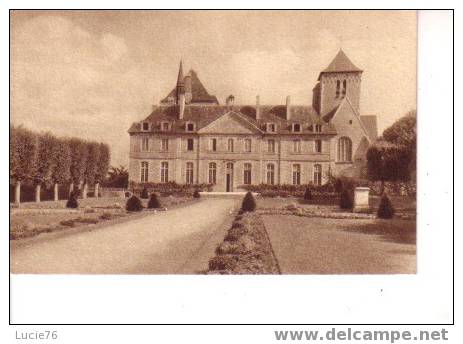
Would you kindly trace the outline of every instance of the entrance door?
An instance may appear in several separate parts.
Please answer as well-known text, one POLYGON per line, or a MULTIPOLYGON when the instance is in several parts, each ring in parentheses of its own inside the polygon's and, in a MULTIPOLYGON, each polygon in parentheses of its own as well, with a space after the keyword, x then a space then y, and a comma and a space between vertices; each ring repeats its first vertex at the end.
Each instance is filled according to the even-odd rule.
POLYGON ((228 192, 232 192, 233 190, 233 163, 227 163, 226 168, 226 191, 228 192))

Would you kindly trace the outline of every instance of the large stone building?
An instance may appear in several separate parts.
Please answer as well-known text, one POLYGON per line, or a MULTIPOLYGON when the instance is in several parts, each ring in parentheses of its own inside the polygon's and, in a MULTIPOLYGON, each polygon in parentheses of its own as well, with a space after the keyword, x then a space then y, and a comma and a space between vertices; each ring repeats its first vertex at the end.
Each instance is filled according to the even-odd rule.
POLYGON ((289 95, 284 105, 261 105, 257 95, 255 105, 235 106, 233 96, 228 97, 225 105, 220 105, 216 97, 209 94, 193 70, 184 76, 181 62, 176 86, 144 120, 132 124, 130 130, 130 153, 129 180, 138 183, 161 183, 171 181, 179 183, 214 183, 214 191, 235 191, 245 184, 322 184, 326 182, 329 174, 338 175, 358 175, 365 165, 366 148, 377 139, 376 116, 360 116, 360 91, 362 71, 354 65, 341 50, 326 69, 320 72, 313 94, 312 107, 292 105, 289 95))

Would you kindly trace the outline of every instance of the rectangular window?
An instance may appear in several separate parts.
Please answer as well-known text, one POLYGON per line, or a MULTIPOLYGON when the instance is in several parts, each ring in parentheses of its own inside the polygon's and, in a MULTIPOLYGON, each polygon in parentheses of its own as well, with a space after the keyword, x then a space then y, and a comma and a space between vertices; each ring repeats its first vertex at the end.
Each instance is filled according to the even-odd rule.
POLYGON ((161 183, 167 183, 169 180, 169 171, 168 162, 162 162, 161 165, 161 183))
POLYGON ((275 153, 275 140, 269 140, 267 141, 268 147, 268 152, 271 153, 275 153))
POLYGON ((297 139, 295 140, 293 140, 293 152, 296 153, 300 153, 301 151, 301 140, 297 139))
POLYGON ((148 162, 141 162, 140 179, 141 183, 148 182, 148 162))
POLYGON ((253 147, 251 147, 252 143, 251 139, 245 139, 245 152, 249 152, 247 153, 251 152, 251 148, 253 147))
POLYGON ((267 167, 267 184, 272 185, 274 185, 275 173, 275 168, 274 164, 268 164, 267 167))
POLYGON ((300 185, 301 183, 301 166, 298 164, 294 164, 293 166, 293 170, 292 181, 293 185, 300 185))
POLYGON ((169 139, 162 139, 161 142, 161 150, 164 151, 168 151, 169 149, 169 139))
POLYGON ((209 164, 209 184, 216 184, 216 177, 217 167, 216 163, 212 163, 214 162, 210 163, 209 164))
POLYGON ((322 182, 322 166, 318 164, 317 164, 315 165, 314 166, 314 172, 313 179, 314 185, 320 186, 322 182))
POLYGON ((251 177, 252 171, 252 165, 249 163, 245 163, 244 166, 244 184, 248 185, 251 184, 252 176, 251 177))
POLYGON ((143 122, 142 125, 142 130, 144 131, 148 131, 149 129, 149 123, 147 122, 143 122))
POLYGON ((317 134, 318 133, 322 132, 322 125, 318 124, 314 125, 314 130, 317 134))
POLYGON ((293 126, 293 132, 301 132, 301 125, 297 123, 294 123, 293 126))
POLYGON ((193 184, 194 182, 193 167, 193 163, 191 162, 187 162, 186 167, 186 184, 193 184))
POLYGON ((194 123, 188 123, 186 126, 187 131, 189 132, 193 132, 194 130, 194 123))
POLYGON ((314 143, 314 149, 316 153, 321 153, 322 151, 322 141, 320 140, 315 140, 314 143))
POLYGON ((149 149, 149 138, 147 137, 143 137, 142 140, 142 151, 148 151, 149 149))
POLYGON ((276 127, 274 123, 267 123, 267 131, 270 132, 274 132, 276 131, 276 127))
POLYGON ((161 130, 164 131, 168 131, 169 129, 169 124, 168 122, 165 122, 161 123, 161 130))
POLYGON ((188 138, 190 139, 187 139, 187 150, 189 151, 193 151, 194 149, 194 140, 192 138, 188 138))
POLYGON ((210 150, 213 151, 217 151, 217 140, 216 138, 212 138, 211 140, 210 138, 210 150))
POLYGON ((234 150, 234 140, 232 139, 228 139, 228 152, 233 152, 234 150))

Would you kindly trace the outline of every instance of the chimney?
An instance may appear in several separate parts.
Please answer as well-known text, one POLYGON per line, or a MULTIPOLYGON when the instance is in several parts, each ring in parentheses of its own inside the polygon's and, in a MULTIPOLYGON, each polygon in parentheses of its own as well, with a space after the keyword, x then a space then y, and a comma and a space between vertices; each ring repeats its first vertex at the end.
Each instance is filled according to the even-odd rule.
POLYGON ((260 112, 260 97, 258 94, 256 97, 256 120, 260 120, 261 119, 260 112))
POLYGON ((234 97, 233 95, 229 95, 226 99, 226 103, 227 107, 232 108, 234 103, 235 98, 234 97))
POLYGON ((290 120, 291 118, 291 99, 289 95, 286 98, 286 120, 290 120))
POLYGON ((181 93, 180 95, 179 93, 179 119, 182 120, 184 116, 185 104, 185 93, 181 93))

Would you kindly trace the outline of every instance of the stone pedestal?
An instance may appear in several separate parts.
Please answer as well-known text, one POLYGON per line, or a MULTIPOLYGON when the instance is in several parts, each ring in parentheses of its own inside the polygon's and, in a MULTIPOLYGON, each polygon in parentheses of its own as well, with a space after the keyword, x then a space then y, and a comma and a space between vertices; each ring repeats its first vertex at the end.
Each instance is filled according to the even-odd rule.
POLYGON ((369 200, 369 196, 370 188, 368 187, 356 187, 354 193, 354 204, 353 211, 356 212, 370 212, 369 200))

